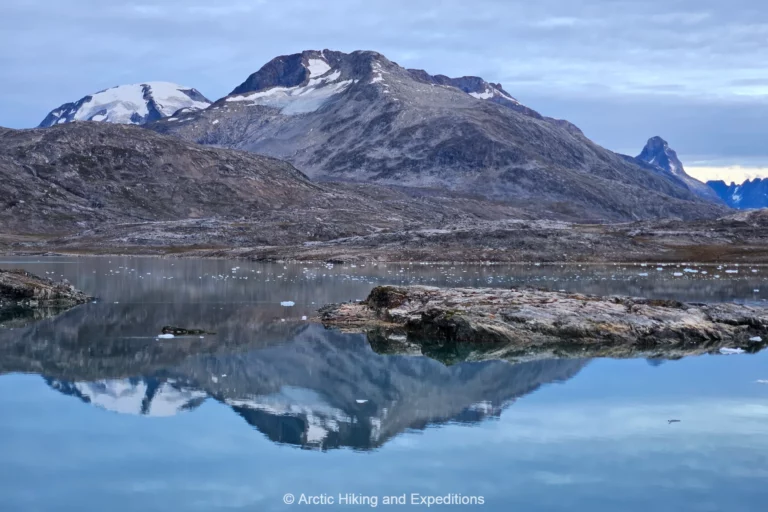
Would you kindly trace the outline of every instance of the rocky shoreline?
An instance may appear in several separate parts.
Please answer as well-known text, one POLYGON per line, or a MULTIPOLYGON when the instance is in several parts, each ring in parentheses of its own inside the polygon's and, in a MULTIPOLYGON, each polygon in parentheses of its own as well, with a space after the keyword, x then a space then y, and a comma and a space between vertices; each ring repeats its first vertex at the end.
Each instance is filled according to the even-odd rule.
POLYGON ((528 289, 451 289, 414 286, 407 287, 379 286, 362 302, 329 305, 319 310, 319 320, 327 327, 352 332, 366 332, 375 350, 392 353, 419 352, 448 362, 494 358, 520 360, 548 357, 624 357, 677 358, 692 354, 731 352, 756 352, 768 345, 768 309, 734 304, 697 304, 616 296, 602 297, 528 289))

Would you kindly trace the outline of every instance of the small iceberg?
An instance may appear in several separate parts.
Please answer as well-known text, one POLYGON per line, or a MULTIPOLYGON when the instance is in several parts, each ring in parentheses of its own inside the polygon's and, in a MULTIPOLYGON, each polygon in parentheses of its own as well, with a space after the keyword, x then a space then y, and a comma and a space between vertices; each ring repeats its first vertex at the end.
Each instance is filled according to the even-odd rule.
POLYGON ((279 304, 282 306, 287 307, 291 307, 295 306, 295 302, 293 301, 283 301, 279 304))
POLYGON ((360 404, 364 404, 368 402, 368 400, 362 399, 358 399, 357 398, 356 403, 360 404))
POLYGON ((727 355, 744 354, 745 352, 743 349, 739 348, 722 348, 718 351, 722 354, 727 355))
POLYGON ((761 342, 762 340, 763 339, 759 336, 754 336, 749 339, 749 341, 754 342, 761 342))
POLYGON ((161 334, 156 337, 159 339, 170 339, 175 338, 174 334, 166 333, 168 334, 161 334))

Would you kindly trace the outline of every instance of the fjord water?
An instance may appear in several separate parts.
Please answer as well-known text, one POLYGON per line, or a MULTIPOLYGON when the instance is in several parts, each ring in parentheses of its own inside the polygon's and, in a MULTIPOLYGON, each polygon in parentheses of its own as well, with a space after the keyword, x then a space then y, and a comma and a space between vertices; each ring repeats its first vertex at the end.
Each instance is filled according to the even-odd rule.
POLYGON ((654 360, 564 359, 511 364, 504 361, 466 362, 449 366, 417 354, 377 354, 363 336, 329 331, 307 320, 322 303, 362 299, 375 284, 387 283, 447 286, 533 286, 601 294, 614 293, 685 300, 763 303, 768 296, 768 268, 680 266, 481 266, 262 264, 230 261, 103 257, 0 260, 0 268, 18 267, 55 278, 65 278, 99 300, 47 319, 3 318, 0 333, 0 511, 292 510, 297 507, 336 510, 370 510, 371 504, 339 504, 339 495, 376 496, 380 507, 428 509, 425 505, 383 505, 383 496, 483 496, 484 505, 431 506, 440 510, 741 511, 761 510, 768 497, 768 384, 768 354, 730 356, 708 355, 675 361, 654 360), (203 329, 217 334, 158 340, 163 325, 203 329), (325 496, 326 505, 284 504, 285 494, 325 496))

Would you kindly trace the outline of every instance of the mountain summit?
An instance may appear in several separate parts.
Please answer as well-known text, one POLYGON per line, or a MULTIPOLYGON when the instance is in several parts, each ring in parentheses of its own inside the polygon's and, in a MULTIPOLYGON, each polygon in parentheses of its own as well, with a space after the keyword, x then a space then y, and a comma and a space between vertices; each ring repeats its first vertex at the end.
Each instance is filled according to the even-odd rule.
POLYGON ((646 218, 715 216, 724 212, 723 208, 697 196, 679 178, 628 157, 613 153, 589 141, 578 128, 565 121, 548 118, 522 104, 501 86, 478 77, 453 78, 405 68, 374 51, 337 52, 312 50, 272 59, 233 90, 231 94, 202 111, 192 112, 148 124, 148 128, 199 143, 245 150, 286 159, 315 180, 365 182, 421 189, 446 189, 454 193, 478 195, 521 205, 585 220, 626 220, 646 218))
POLYGON ((170 116, 181 109, 205 109, 212 103, 195 89, 166 82, 149 82, 147 83, 116 86, 84 97, 76 102, 64 104, 50 112, 38 127, 45 127, 75 121, 100 121, 121 124, 134 124, 139 125, 170 116))
POLYGON ((674 150, 670 148, 666 140, 658 136, 654 136, 649 139, 642 151, 637 158, 651 164, 659 167, 676 176, 688 176, 685 172, 682 163, 674 150))
POLYGON ((659 136, 654 136, 649 139, 642 151, 635 159, 653 166, 680 180, 684 185, 694 193, 701 197, 712 201, 721 202, 720 198, 709 186, 687 174, 682 163, 678 157, 676 151, 669 147, 668 142, 659 136))

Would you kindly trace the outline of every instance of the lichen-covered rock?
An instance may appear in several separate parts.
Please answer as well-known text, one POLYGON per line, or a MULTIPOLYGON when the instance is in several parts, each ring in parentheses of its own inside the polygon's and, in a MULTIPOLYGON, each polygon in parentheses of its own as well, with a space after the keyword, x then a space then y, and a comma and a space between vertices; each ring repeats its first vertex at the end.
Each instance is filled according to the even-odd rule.
POLYGON ((462 346, 470 346, 483 353, 496 352, 502 357, 529 355, 533 353, 556 355, 600 355, 621 357, 658 355, 672 357, 701 352, 713 352, 722 347, 736 347, 755 352, 766 345, 754 339, 768 339, 768 309, 734 304, 688 304, 670 300, 657 300, 623 297, 601 297, 526 289, 450 289, 415 286, 409 287, 376 287, 365 302, 326 306, 320 312, 320 319, 325 326, 362 331, 376 331, 377 342, 381 344, 381 331, 407 335, 408 343, 416 343, 427 349, 462 346))

